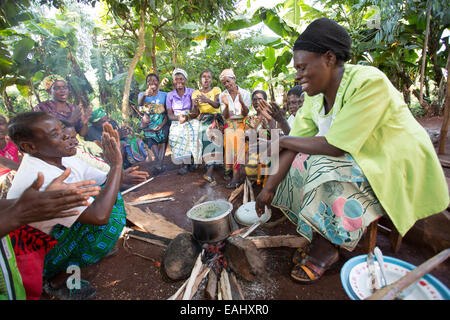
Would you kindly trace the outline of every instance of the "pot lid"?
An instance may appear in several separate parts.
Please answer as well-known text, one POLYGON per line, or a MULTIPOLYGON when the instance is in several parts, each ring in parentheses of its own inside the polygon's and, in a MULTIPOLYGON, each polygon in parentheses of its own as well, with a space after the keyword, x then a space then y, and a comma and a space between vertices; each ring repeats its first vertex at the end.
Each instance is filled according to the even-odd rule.
POLYGON ((244 225, 248 226, 252 225, 257 222, 266 223, 271 217, 271 211, 266 205, 265 209, 265 213, 260 217, 257 215, 255 207, 255 203, 253 200, 252 202, 248 202, 240 206, 236 211, 234 215, 238 223, 244 225))

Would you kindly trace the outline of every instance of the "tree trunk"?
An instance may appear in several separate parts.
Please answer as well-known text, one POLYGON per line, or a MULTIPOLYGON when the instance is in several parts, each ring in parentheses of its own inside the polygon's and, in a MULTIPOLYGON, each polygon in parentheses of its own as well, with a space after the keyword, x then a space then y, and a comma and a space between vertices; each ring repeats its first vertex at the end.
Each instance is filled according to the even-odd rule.
POLYGON ((448 55, 446 69, 447 67, 447 76, 446 95, 444 105, 444 117, 443 122, 440 133, 440 137, 438 154, 445 154, 448 126, 450 115, 450 76, 448 72, 450 69, 450 51, 448 55))
MULTIPOLYGON (((85 110, 89 107, 90 103, 88 96, 88 93, 91 93, 93 90, 83 71, 81 69, 76 59, 72 54, 70 50, 68 50, 67 56, 69 61, 71 62, 72 66, 74 72, 77 77, 84 80, 88 86, 88 91, 90 92, 86 92, 86 90, 81 90, 81 92, 76 92, 75 103, 75 104, 80 105, 80 103, 84 110, 85 110)), ((73 86, 71 86, 72 88, 73 90, 73 86)))
POLYGON ((9 97, 6 92, 6 89, 2 91, 2 96, 3 102, 7 110, 8 114, 8 116, 11 116, 14 112, 13 108, 10 101, 9 97))
POLYGON ((157 30, 159 30, 155 27, 153 31, 152 38, 152 48, 151 52, 152 68, 152 72, 156 74, 158 74, 157 62, 156 57, 156 40, 157 30))
POLYGON ((144 3, 141 9, 140 18, 139 32, 138 49, 130 64, 125 84, 122 102, 122 113, 126 121, 129 117, 130 112, 129 107, 129 100, 131 85, 132 78, 134 73, 134 70, 137 64, 144 52, 145 48, 145 13, 147 6, 147 2, 144 3))
POLYGON ((426 25, 425 38, 423 51, 422 58, 421 77, 420 84, 420 92, 419 103, 422 104, 423 102, 423 88, 425 79, 425 72, 426 62, 427 50, 429 34, 430 27, 431 9, 431 4, 432 4, 431 0, 428 0, 427 5, 427 16, 426 25))

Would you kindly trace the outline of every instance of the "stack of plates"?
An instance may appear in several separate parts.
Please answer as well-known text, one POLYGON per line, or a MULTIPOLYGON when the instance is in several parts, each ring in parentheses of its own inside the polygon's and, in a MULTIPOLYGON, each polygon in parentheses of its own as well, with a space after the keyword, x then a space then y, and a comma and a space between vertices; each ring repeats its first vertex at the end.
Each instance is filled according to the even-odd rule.
MULTIPOLYGON (((340 273, 341 281, 348 296, 353 300, 362 300, 368 298, 371 294, 369 287, 370 280, 366 260, 368 255, 360 255, 348 260, 343 266, 340 273)), ((405 300, 450 300, 450 292, 448 288, 432 275, 427 274, 403 291, 402 294, 405 300)), ((385 256, 384 260, 387 282, 390 284, 405 276, 407 273, 416 268, 416 266, 401 260, 391 257, 385 256)), ((381 272, 377 261, 375 261, 377 277, 381 277, 381 272)), ((381 279, 377 278, 375 283, 379 285, 381 279)))

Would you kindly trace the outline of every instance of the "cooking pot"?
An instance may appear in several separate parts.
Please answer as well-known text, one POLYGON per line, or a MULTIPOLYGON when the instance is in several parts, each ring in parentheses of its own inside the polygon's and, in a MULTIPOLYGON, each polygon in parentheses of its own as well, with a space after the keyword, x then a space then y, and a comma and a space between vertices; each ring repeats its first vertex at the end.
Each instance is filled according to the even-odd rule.
POLYGON ((201 203, 193 207, 187 212, 187 216, 190 218, 192 225, 192 232, 195 239, 200 242, 217 242, 225 239, 231 234, 230 216, 233 206, 230 202, 223 200, 215 200, 201 203))

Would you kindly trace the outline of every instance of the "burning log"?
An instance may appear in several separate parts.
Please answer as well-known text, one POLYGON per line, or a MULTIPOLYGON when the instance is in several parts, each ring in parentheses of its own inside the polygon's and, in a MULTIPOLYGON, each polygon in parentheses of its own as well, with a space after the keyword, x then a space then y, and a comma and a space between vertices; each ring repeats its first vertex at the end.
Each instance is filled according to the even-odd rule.
POLYGON ((230 273, 230 275, 231 281, 230 281, 233 300, 245 300, 241 287, 238 282, 234 274, 235 273, 230 273))
POLYGON ((228 273, 225 268, 224 270, 223 268, 220 278, 220 287, 222 292, 222 296, 223 300, 233 300, 229 278, 228 273))
POLYGON ((254 281, 256 277, 261 276, 265 274, 265 263, 255 244, 251 241, 240 236, 231 236, 226 241, 224 256, 230 269, 244 278, 249 281, 254 281))
POLYGON ((281 235, 279 236, 267 236, 249 237, 248 240, 252 241, 258 249, 263 248, 283 247, 298 248, 303 248, 309 243, 307 239, 296 235, 281 235))
POLYGON ((244 184, 241 184, 238 188, 233 191, 228 199, 229 202, 232 202, 244 189, 244 184))
POLYGON ((191 295, 195 283, 197 278, 201 273, 203 265, 201 260, 202 254, 199 254, 194 266, 184 292, 183 297, 182 299, 185 300, 192 299, 190 298, 194 295, 193 294, 191 295))
POLYGON ((212 300, 216 300, 217 298, 218 281, 217 278, 216 274, 213 272, 209 272, 208 277, 208 281, 207 286, 205 292, 207 299, 212 300))

